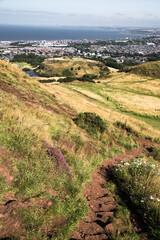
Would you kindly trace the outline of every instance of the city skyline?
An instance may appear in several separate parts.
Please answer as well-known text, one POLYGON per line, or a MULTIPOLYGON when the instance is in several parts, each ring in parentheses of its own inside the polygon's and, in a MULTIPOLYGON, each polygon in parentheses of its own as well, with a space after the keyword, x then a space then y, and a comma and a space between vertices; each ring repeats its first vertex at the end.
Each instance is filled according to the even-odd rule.
POLYGON ((120 0, 122 1, 115 0, 111 2, 107 0, 84 0, 78 1, 69 0, 65 1, 65 0, 54 1, 48 0, 44 1, 40 0, 28 0, 26 3, 19 0, 10 1, 12 0, 0 0, 0 24, 22 25, 43 26, 117 26, 154 27, 160 27, 160 16, 159 18, 160 0, 135 0, 134 2, 130 2, 127 0, 120 0))

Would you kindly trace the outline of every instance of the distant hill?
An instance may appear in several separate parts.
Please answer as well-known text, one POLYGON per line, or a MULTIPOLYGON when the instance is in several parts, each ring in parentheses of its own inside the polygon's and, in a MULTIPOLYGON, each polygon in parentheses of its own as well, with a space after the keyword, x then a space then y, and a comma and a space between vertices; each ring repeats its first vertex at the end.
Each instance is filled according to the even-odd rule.
POLYGON ((47 59, 42 63, 40 65, 36 72, 37 72, 38 75, 48 77, 60 76, 69 77, 81 77, 85 74, 93 74, 98 76, 98 77, 106 75, 109 73, 109 69, 102 63, 98 61, 88 60, 89 59, 75 58, 55 58, 53 59, 47 59))
POLYGON ((160 61, 157 61, 153 62, 149 62, 136 66, 127 68, 126 71, 127 72, 133 73, 141 75, 149 76, 157 78, 160 78, 160 61))

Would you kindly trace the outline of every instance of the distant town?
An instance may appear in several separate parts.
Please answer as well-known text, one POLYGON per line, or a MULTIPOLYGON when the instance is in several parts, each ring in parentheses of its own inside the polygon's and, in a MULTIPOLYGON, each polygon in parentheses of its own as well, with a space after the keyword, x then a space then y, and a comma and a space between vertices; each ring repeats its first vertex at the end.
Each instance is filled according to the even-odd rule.
POLYGON ((160 34, 155 34, 145 35, 142 37, 127 38, 115 40, 86 40, 88 39, 80 40, 66 40, 48 41, 44 40, 40 41, 0 41, 0 58, 8 61, 12 61, 15 55, 24 54, 34 54, 45 58, 64 57, 79 57, 97 59, 105 59, 110 58, 114 59, 118 63, 125 63, 131 65, 143 63, 147 61, 160 60, 160 34))

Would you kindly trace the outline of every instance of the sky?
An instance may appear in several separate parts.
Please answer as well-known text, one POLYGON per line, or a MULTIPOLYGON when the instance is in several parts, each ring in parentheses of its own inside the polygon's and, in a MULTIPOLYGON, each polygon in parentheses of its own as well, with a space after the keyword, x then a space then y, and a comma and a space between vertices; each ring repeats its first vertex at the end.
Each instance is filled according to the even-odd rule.
POLYGON ((0 0, 0 24, 19 25, 46 26, 117 26, 152 27, 160 27, 160 0, 25 0, 27 1, 19 0, 0 0))

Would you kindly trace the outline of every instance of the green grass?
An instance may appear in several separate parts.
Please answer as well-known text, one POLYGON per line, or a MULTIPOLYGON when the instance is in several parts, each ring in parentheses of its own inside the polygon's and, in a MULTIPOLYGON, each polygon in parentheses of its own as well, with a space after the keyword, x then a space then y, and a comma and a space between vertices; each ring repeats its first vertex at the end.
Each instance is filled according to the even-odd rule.
MULTIPOLYGON (((56 97, 56 93, 47 90, 48 85, 46 86, 27 76, 16 67, 8 63, 0 61, 0 71, 1 81, 6 84, 6 91, 8 86, 14 88, 12 92, 7 92, 0 90, 0 146, 8 151, 11 156, 10 170, 14 179, 8 188, 5 177, 1 176, 0 181, 3 188, 0 188, 1 192, 1 199, 7 193, 12 193, 17 201, 20 202, 25 198, 27 207, 16 210, 16 215, 26 231, 24 234, 24 238, 48 239, 47 234, 44 230, 45 226, 52 229, 54 220, 53 217, 57 219, 66 218, 65 224, 52 232, 52 239, 56 240, 68 239, 71 231, 77 226, 78 222, 86 216, 88 212, 86 201, 83 199, 82 191, 86 183, 90 181, 93 172, 106 158, 114 156, 119 153, 124 153, 126 149, 131 149, 139 147, 134 137, 121 131, 112 123, 92 114, 93 118, 87 119, 88 129, 85 121, 77 126, 71 117, 70 110, 63 112, 64 102, 62 97, 60 102, 56 97), (48 149, 44 147, 44 141, 61 151, 66 162, 73 176, 72 180, 64 168, 58 166, 54 156, 49 155, 48 149), (52 206, 43 208, 40 203, 45 200, 53 202, 52 206), (97 130, 95 138, 95 127, 97 130), (55 195, 51 192, 58 193, 55 195)), ((107 96, 100 92, 105 86, 105 84, 96 85, 94 84, 75 83, 75 85, 61 86, 70 89, 76 86, 75 92, 81 92, 81 89, 89 90, 101 97, 103 97, 104 101, 92 98, 86 94, 80 93, 83 97, 88 99, 104 107, 121 112, 111 98, 107 102, 107 96)), ((14 233, 12 237, 18 238, 21 233, 14 233)), ((128 214, 127 210, 123 210, 127 220, 128 214)), ((118 218, 123 211, 120 207, 118 218)))
MULTIPOLYGON (((107 108, 123 114, 145 122, 153 127, 153 128, 158 129, 160 128, 160 124, 159 117, 150 116, 148 112, 148 115, 143 115, 139 113, 132 111, 126 110, 128 109, 123 109, 117 102, 110 97, 110 95, 107 95, 107 91, 112 92, 113 95, 115 90, 116 92, 116 89, 112 88, 106 88, 106 83, 103 84, 94 86, 94 84, 92 87, 92 84, 80 84, 76 85, 76 89, 75 90, 74 85, 64 85, 64 87, 65 87, 72 90, 72 91, 76 92, 89 99, 95 102, 99 105, 103 106, 107 108), (80 91, 84 89, 92 92, 98 95, 104 99, 104 101, 101 101, 87 95, 80 91), (102 93, 102 89, 104 89, 105 88, 105 93, 106 94, 102 93)), ((123 89, 124 91, 126 90, 124 89, 123 89)), ((146 96, 148 96, 147 93, 146 96)))
POLYGON ((114 215, 114 216, 110 221, 113 225, 116 230, 117 234, 113 234, 109 236, 111 240, 117 240, 115 239, 122 240, 140 240, 142 236, 142 234, 139 234, 133 231, 132 229, 131 214, 131 213, 127 206, 118 194, 118 190, 116 184, 112 183, 114 182, 109 182, 109 183, 102 186, 110 191, 109 196, 115 197, 114 198, 116 202, 116 209, 114 215))
POLYGON ((155 161, 147 161, 143 159, 133 159, 133 160, 119 164, 115 167, 114 167, 112 171, 117 188, 121 191, 125 193, 130 202, 134 208, 134 210, 140 214, 143 220, 147 227, 146 230, 148 233, 149 239, 158 239, 160 232, 160 204, 159 173, 159 167, 155 161))

